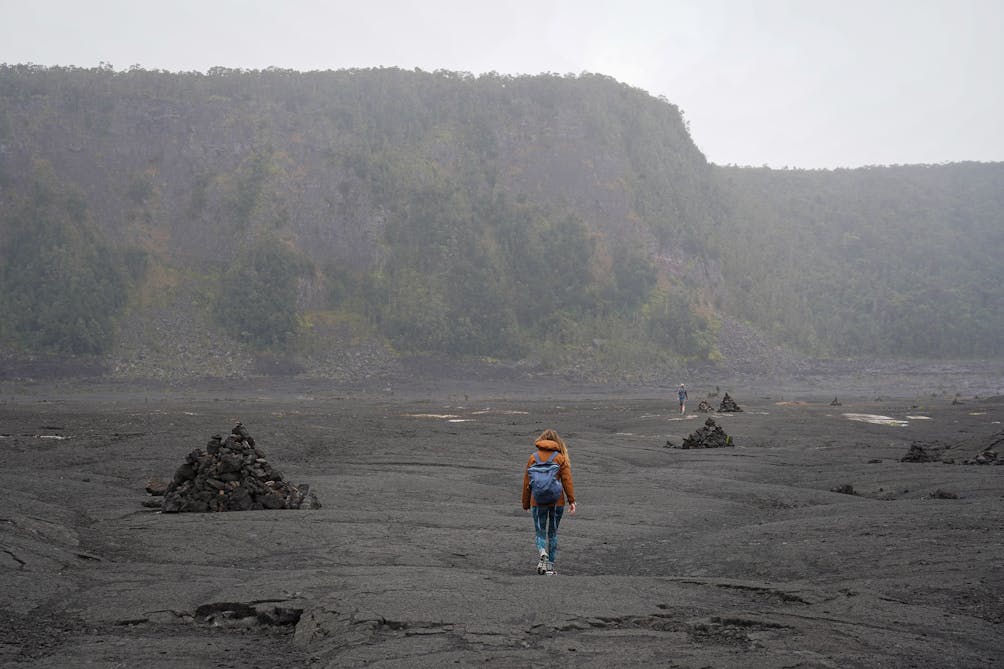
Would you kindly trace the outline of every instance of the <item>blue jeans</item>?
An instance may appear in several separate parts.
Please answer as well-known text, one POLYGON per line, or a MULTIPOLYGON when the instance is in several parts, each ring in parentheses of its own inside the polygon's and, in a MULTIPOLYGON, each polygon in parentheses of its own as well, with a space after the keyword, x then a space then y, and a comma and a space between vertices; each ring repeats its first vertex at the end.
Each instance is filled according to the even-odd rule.
POLYGON ((564 506, 552 505, 554 506, 539 506, 531 507, 531 511, 534 522, 537 552, 546 551, 551 562, 556 562, 558 540, 557 533, 559 524, 563 514, 564 506))

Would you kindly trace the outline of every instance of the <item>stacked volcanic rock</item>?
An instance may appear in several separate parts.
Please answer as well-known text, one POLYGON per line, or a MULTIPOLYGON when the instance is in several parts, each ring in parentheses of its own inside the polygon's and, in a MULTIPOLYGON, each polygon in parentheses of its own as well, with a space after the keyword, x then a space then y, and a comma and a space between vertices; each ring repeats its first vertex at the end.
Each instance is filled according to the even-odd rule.
POLYGON ((932 442, 928 443, 917 441, 913 441, 907 454, 900 459, 901 462, 923 463, 934 462, 941 462, 943 454, 947 449, 948 445, 937 442, 932 442))
POLYGON ((702 400, 697 407, 697 411, 703 413, 712 413, 713 409, 712 405, 706 400, 702 400))
POLYGON ((726 391, 719 406, 719 413, 736 412, 741 412, 743 411, 735 401, 730 396, 726 391))
POLYGON ((197 449, 188 454, 185 462, 176 471, 172 482, 167 485, 161 507, 163 512, 243 511, 247 510, 321 508, 316 498, 306 484, 294 485, 284 480, 282 473, 272 468, 265 458, 264 452, 255 446, 255 441, 241 423, 237 424, 225 439, 218 434, 211 437, 205 450, 197 449))
POLYGON ((713 418, 708 417, 704 425, 682 441, 682 445, 678 448, 687 449, 733 447, 734 445, 731 437, 725 433, 723 429, 717 425, 713 418))

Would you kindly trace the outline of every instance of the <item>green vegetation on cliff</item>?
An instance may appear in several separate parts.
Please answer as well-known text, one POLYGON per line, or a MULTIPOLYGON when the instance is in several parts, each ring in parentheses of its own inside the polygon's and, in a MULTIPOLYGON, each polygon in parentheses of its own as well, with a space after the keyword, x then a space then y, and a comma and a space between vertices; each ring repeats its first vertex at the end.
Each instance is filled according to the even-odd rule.
POLYGON ((0 264, 0 311, 3 315, 0 333, 30 350, 55 351, 76 354, 102 353, 111 346, 117 318, 125 304, 130 282, 144 270, 145 256, 140 252, 124 253, 105 244, 87 218, 87 204, 81 193, 52 184, 47 176, 37 175, 31 182, 30 192, 23 195, 0 220, 6 239, 0 264))
POLYGON ((847 356, 876 355, 935 357, 998 356, 1004 354, 1004 282, 1004 164, 965 163, 939 166, 901 166, 829 171, 716 168, 716 173, 730 207, 728 233, 717 240, 723 256, 723 274, 732 288, 727 294, 725 309, 760 326, 776 338, 809 351, 847 356))
POLYGON ((562 361, 588 359, 615 369, 643 368, 664 361, 715 359, 716 326, 722 318, 748 320, 779 342, 824 355, 1004 355, 1001 252, 1004 181, 1000 165, 956 165, 806 172, 712 167, 693 144, 676 106, 603 76, 508 76, 387 69, 322 72, 211 70, 207 74, 0 66, 0 294, 5 314, 0 336, 29 349, 82 353, 109 351, 131 291, 156 292, 155 279, 144 276, 144 258, 188 281, 214 306, 206 323, 220 335, 280 354, 295 354, 308 338, 310 322, 366 324, 372 335, 402 351, 562 361), (37 165, 49 166, 40 191, 37 165))

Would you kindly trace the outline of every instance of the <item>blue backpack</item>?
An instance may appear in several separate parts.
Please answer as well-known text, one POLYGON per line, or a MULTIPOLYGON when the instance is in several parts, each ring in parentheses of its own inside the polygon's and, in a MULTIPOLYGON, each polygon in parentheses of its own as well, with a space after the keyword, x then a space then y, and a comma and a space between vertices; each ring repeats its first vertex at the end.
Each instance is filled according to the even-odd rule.
POLYGON ((530 489, 534 499, 538 505, 548 505, 556 503, 563 494, 563 488, 558 476, 560 466, 553 461, 558 453, 554 451, 546 461, 540 459, 539 455, 536 451, 533 455, 535 463, 528 467, 530 489))

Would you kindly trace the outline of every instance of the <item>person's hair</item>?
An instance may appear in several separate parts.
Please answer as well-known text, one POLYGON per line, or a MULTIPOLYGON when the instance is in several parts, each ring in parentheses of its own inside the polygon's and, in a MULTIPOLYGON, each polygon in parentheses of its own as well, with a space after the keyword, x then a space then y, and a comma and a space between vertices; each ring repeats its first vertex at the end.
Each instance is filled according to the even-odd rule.
POLYGON ((536 441, 549 440, 557 443, 559 447, 559 451, 563 456, 566 462, 570 467, 570 456, 566 445, 557 432, 552 429, 547 429, 542 432, 536 441))

